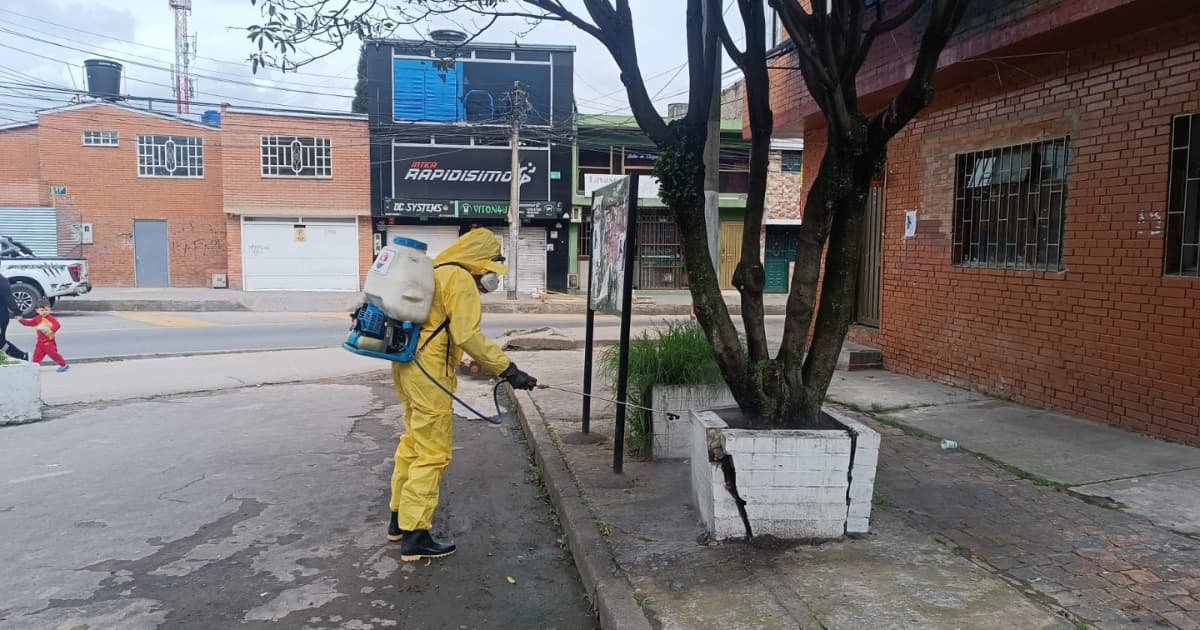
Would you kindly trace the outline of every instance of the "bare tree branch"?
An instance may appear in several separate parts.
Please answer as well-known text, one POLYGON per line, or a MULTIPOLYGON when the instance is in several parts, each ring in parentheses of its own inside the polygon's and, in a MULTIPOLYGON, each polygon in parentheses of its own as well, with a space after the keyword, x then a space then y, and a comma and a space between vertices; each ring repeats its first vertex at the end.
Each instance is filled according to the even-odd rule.
POLYGON ((866 59, 877 37, 893 30, 906 23, 925 5, 928 0, 910 0, 909 4, 891 18, 885 19, 878 18, 878 14, 882 11, 881 4, 877 4, 877 18, 864 34, 857 54, 847 67, 847 72, 856 77, 866 59))
POLYGON ((937 69, 940 55, 962 19, 968 4, 968 0, 934 0, 929 22, 923 35, 913 72, 901 91, 887 106, 870 121, 868 135, 871 146, 881 148, 897 133, 923 108, 932 100, 933 88, 933 77, 937 69))
MULTIPOLYGON (((741 294, 743 323, 746 334, 748 355, 752 364, 762 364, 770 359, 766 334, 763 295, 765 288, 765 271, 762 264, 760 239, 765 215, 765 202, 771 138, 773 131, 773 115, 770 104, 770 82, 767 68, 765 32, 766 24, 764 4, 759 0, 737 0, 746 35, 745 52, 734 58, 743 72, 745 84, 745 96, 751 139, 749 184, 746 208, 744 213, 741 258, 734 272, 733 283, 741 294)), ((721 22, 723 37, 730 40, 728 27, 723 18, 721 22)))
POLYGON ((744 53, 739 50, 731 35, 726 22, 722 18, 720 25, 720 38, 726 53, 735 64, 744 71, 746 62, 744 53))

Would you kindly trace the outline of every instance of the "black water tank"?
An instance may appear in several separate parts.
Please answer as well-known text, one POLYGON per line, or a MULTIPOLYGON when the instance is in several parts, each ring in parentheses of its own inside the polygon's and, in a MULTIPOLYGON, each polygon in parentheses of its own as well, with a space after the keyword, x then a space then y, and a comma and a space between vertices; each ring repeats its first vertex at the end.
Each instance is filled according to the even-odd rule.
POLYGON ((88 90, 89 95, 95 98, 115 100, 120 98, 120 91, 122 71, 122 64, 102 59, 86 59, 84 63, 86 73, 88 90))

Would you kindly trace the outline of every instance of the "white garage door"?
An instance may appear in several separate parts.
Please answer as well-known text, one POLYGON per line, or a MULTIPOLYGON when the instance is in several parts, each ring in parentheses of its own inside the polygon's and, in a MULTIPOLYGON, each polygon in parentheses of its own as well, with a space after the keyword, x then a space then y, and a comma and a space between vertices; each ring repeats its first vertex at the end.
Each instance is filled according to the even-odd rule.
POLYGON ((359 287, 359 239, 356 219, 262 218, 247 217, 243 220, 242 229, 244 287, 247 291, 265 290, 306 290, 357 291, 359 287))
POLYGON ((455 226, 430 226, 405 225, 401 226, 388 226, 387 231, 387 242, 391 244, 393 237, 404 237, 423 242, 428 246, 427 254, 430 258, 434 258, 459 237, 459 228, 455 226))

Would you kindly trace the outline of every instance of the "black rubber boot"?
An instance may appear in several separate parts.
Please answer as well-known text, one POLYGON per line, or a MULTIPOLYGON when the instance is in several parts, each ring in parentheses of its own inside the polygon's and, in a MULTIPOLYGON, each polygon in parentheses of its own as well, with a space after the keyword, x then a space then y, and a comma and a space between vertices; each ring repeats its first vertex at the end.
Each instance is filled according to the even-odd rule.
POLYGON ((406 532, 399 527, 398 522, 398 513, 394 511, 390 513, 390 518, 387 535, 388 542, 398 542, 402 540, 406 532))
POLYGON ((427 558, 439 558, 451 555, 456 551, 456 546, 451 543, 439 543, 432 538, 428 530, 416 530, 404 533, 401 549, 401 560, 407 562, 415 561, 427 558))

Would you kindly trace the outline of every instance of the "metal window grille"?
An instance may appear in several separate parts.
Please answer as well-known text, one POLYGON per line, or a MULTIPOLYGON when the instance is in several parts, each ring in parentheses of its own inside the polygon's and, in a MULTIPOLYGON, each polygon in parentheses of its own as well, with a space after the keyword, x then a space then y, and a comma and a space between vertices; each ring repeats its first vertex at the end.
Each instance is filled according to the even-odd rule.
POLYGON ((668 211, 645 210, 638 213, 638 262, 639 268, 637 288, 646 290, 657 289, 677 289, 686 286, 686 281, 679 232, 673 218, 668 211))
POLYGON ((578 256, 583 257, 590 257, 592 253, 592 230, 593 228, 590 208, 583 208, 581 215, 581 222, 579 226, 577 242, 578 248, 578 256))
POLYGON ((1067 178, 1070 156, 1070 140, 1066 137, 957 155, 955 176, 953 263, 960 266, 1045 271, 1063 270, 1063 239, 1068 188, 1067 178))
POLYGON ((261 136, 261 171, 263 176, 274 177, 332 177, 332 158, 331 139, 327 137, 261 136))
POLYGON ((98 131, 86 130, 82 132, 82 144, 86 146, 119 146, 119 132, 115 131, 98 131))
POLYGON ((1165 274, 1170 275, 1196 277, 1200 276, 1200 113, 1178 116, 1173 119, 1172 125, 1165 253, 1165 274))
POLYGON ((204 138, 195 136, 152 135, 137 135, 138 157, 138 176, 155 177, 204 178, 204 138))
POLYGON ((802 171, 803 157, 803 151, 783 150, 781 156, 781 172, 790 173, 798 173, 802 171))

